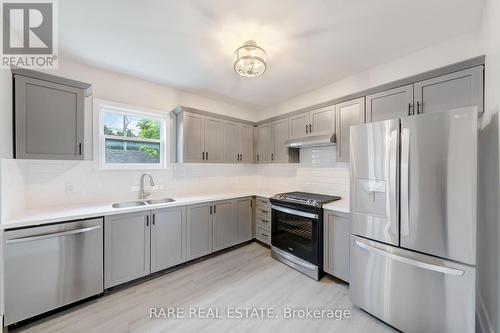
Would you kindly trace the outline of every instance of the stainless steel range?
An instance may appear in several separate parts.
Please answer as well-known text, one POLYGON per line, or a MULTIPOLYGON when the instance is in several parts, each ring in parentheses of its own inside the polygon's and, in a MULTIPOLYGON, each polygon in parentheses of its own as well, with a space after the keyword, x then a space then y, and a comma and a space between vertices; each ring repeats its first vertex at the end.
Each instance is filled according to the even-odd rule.
POLYGON ((272 257, 288 265, 313 278, 319 280, 323 273, 323 205, 341 199, 337 196, 333 196, 302 192, 290 192, 275 195, 270 199, 272 206, 272 216, 271 253, 272 257))

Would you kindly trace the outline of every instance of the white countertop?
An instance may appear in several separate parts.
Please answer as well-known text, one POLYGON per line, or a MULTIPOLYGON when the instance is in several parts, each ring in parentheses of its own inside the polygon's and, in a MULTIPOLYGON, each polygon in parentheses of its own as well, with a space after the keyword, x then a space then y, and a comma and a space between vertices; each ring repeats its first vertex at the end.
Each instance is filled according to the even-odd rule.
MULTIPOLYGON (((269 198, 277 192, 268 193, 264 192, 237 192, 233 193, 203 194, 199 195, 171 197, 176 200, 170 203, 140 206, 127 208, 112 208, 112 202, 105 203, 83 204, 71 206, 54 207, 50 207, 39 209, 27 210, 5 221, 0 224, 0 230, 20 227, 41 225, 49 223, 69 221, 132 212, 147 210, 173 207, 207 202, 225 200, 253 196, 269 198)), ((349 213, 349 204, 347 199, 341 199, 341 200, 325 205, 324 209, 346 213, 349 213)))

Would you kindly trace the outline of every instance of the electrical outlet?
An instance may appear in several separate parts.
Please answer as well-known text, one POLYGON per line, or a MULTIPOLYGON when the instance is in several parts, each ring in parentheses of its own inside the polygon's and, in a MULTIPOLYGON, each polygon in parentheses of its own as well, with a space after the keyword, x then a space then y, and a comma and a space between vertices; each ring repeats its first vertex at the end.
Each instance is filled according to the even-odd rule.
POLYGON ((65 185, 65 189, 66 193, 74 193, 74 185, 72 183, 68 183, 65 185))

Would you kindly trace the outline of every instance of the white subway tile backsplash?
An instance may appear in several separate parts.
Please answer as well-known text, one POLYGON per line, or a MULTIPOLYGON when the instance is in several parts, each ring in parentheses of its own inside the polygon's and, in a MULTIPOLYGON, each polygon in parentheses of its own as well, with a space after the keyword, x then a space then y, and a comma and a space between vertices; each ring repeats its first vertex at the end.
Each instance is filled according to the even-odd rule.
MULTIPOLYGON (((335 147, 327 147, 301 149, 300 156, 301 164, 268 164, 264 165, 246 164, 239 165, 229 164, 169 164, 164 170, 149 170, 160 188, 153 194, 170 196, 220 192, 243 191, 255 191, 260 190, 274 192, 298 190, 349 197, 349 179, 348 164, 335 162, 335 147)), ((53 161, 31 160, 2 160, 1 173, 2 217, 10 216, 25 209, 34 209, 47 206, 57 206, 98 202, 109 202, 136 198, 138 194, 133 187, 137 188, 142 171, 109 171, 95 170, 92 161, 53 161), (67 184, 71 184, 72 191, 67 192, 67 184)))

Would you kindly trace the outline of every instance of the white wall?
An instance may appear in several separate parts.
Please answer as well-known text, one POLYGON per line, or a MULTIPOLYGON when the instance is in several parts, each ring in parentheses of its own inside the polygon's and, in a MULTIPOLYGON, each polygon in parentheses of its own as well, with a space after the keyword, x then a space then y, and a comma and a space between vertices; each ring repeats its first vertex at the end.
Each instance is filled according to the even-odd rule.
POLYGON ((338 98, 361 91, 437 68, 478 56, 482 54, 481 40, 477 31, 475 31, 455 38, 445 42, 422 50, 396 60, 348 77, 334 83, 313 91, 295 97, 275 106, 260 111, 258 117, 260 121, 278 115, 338 98))
POLYGON ((478 188, 478 299, 478 316, 484 332, 500 332, 500 246, 499 209, 500 205, 499 192, 500 185, 499 168, 500 163, 499 158, 499 121, 498 114, 500 102, 500 2, 496 0, 487 0, 483 15, 482 27, 479 32, 486 57, 485 84, 485 113, 482 118, 481 129, 479 133, 478 188))

